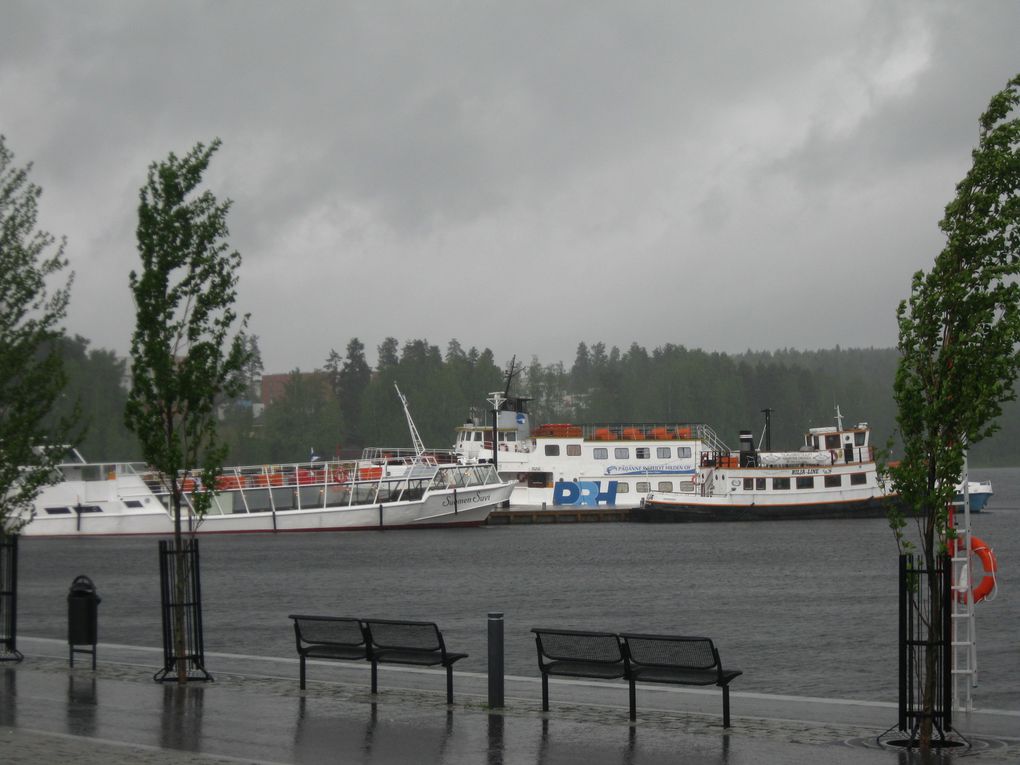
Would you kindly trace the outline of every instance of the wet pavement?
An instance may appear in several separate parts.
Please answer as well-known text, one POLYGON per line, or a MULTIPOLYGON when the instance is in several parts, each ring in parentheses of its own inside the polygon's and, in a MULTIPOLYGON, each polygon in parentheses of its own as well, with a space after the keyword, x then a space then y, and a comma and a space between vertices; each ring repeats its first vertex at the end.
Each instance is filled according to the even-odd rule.
MULTIPOLYGON (((158 649, 100 644, 95 672, 88 658, 77 656, 74 669, 68 666, 67 647, 62 641, 19 637, 18 648, 27 656, 21 664, 0 664, 0 750, 4 763, 74 762, 79 763, 360 763, 380 765, 407 763, 584 763, 799 763, 921 763, 920 755, 887 744, 898 735, 886 732, 896 719, 896 705, 739 693, 737 681, 732 692, 732 728, 722 728, 720 691, 639 685, 637 723, 628 720, 626 684, 579 681, 550 682, 550 712, 542 713, 539 676, 506 678, 506 706, 498 715, 487 710, 487 678, 481 673, 454 673, 455 704, 445 705, 445 673, 414 668, 380 667, 378 695, 370 694, 368 663, 309 662, 308 690, 299 691, 297 658, 208 654, 207 664, 216 682, 191 684, 183 688, 151 680, 163 657, 158 649)), ((983 710, 955 716, 955 727, 970 744, 933 760, 1020 762, 1020 711, 983 710)))

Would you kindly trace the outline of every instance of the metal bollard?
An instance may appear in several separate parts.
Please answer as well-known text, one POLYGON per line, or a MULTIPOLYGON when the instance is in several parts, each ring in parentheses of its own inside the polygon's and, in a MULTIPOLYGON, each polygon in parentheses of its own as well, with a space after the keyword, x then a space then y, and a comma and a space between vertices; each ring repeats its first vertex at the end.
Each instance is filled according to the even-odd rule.
POLYGON ((502 612, 489 612, 488 617, 488 706, 492 709, 504 707, 504 625, 502 612))

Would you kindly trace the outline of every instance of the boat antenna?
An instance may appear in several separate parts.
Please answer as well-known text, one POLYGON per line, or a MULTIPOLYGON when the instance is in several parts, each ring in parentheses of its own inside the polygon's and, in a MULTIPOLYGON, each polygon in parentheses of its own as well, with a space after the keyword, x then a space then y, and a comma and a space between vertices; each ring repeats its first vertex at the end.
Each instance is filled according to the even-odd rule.
POLYGON ((843 430, 842 417, 838 403, 835 406, 836 413, 835 418, 838 432, 843 430))
POLYGON ((506 373, 506 384, 503 396, 504 400, 509 399, 509 393, 513 378, 517 374, 521 371, 515 364, 516 360, 516 355, 514 355, 511 360, 506 373))
POLYGON ((425 451, 423 443, 409 410, 408 402, 405 397, 399 389, 396 382, 393 383, 398 396, 402 404, 411 436, 413 447, 415 451, 415 462, 420 461, 425 451))

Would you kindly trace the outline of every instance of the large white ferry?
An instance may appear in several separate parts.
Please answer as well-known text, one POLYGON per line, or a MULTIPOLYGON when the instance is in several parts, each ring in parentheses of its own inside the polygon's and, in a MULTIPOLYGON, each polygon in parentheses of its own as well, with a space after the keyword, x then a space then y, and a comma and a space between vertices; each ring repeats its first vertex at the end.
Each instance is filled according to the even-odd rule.
MULTIPOLYGON (((636 519, 794 517, 884 514, 895 495, 879 473, 867 422, 845 427, 837 409, 836 426, 809 428, 799 451, 778 451, 756 448, 750 431, 741 432, 739 450, 728 447, 711 427, 702 423, 656 422, 652 423, 544 424, 531 430, 527 408, 528 399, 496 393, 490 401, 496 411, 495 428, 476 415, 457 429, 454 451, 464 463, 495 463, 501 477, 514 483, 511 506, 635 508, 636 519)), ((987 500, 992 487, 971 483, 971 508, 987 500)))
MULTIPOLYGON (((181 520, 185 530, 199 534, 409 528, 482 525, 492 510, 509 500, 513 484, 499 478, 492 464, 458 465, 452 455, 425 451, 401 394, 414 445, 412 449, 367 449, 358 461, 325 461, 227 468, 215 481, 211 511, 200 517, 193 513, 191 493, 203 488, 201 474, 194 473, 183 479, 184 501, 181 520)), ((36 500, 32 517, 20 532, 26 536, 67 536, 168 534, 174 529, 167 478, 140 463, 88 463, 73 449, 69 460, 58 466, 59 481, 43 489, 36 500)))

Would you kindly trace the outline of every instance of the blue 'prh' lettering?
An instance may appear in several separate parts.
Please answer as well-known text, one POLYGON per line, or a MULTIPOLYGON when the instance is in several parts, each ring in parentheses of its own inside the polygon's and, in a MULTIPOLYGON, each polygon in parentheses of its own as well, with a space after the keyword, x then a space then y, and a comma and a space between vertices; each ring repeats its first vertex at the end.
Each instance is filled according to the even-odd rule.
POLYGON ((600 491, 600 483, 591 481, 571 482, 562 481, 555 484, 553 502, 554 506, 578 505, 583 506, 596 506, 600 504, 615 505, 617 492, 617 481, 609 481, 606 491, 600 491))

